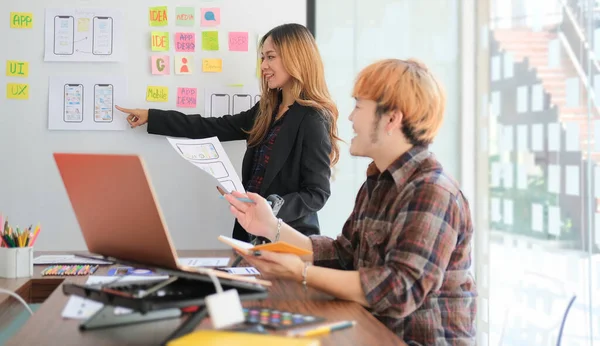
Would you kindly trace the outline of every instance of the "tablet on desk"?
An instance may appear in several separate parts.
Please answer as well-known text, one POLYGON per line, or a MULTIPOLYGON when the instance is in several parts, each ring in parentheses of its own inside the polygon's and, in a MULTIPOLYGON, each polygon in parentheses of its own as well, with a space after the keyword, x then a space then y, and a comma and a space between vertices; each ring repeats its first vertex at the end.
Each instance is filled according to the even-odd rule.
POLYGON ((217 238, 223 242, 242 252, 246 253, 249 251, 254 251, 261 250, 282 253, 287 253, 299 255, 307 255, 312 254, 312 252, 281 241, 277 242, 258 245, 254 245, 250 243, 245 242, 221 235, 217 238))

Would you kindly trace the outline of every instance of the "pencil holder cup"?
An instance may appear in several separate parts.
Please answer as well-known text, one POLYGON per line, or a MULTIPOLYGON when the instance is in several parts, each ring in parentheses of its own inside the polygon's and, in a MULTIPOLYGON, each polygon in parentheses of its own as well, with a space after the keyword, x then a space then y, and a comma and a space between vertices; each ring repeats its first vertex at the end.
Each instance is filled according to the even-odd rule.
POLYGON ((33 277, 33 247, 13 248, 6 248, 0 247, 0 278, 16 278, 33 277))

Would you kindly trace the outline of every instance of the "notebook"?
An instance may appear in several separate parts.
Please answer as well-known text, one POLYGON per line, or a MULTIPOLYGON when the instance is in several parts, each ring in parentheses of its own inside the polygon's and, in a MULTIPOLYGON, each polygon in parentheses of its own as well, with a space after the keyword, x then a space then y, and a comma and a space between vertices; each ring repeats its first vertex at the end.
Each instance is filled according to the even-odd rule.
POLYGON ((204 330, 191 333, 182 337, 173 340, 167 343, 167 346, 220 346, 224 345, 231 346, 268 346, 272 345, 291 346, 320 346, 320 342, 318 339, 298 338, 294 338, 279 336, 264 334, 258 334, 224 331, 204 330))
POLYGON ((282 253, 287 253, 299 255, 307 255, 312 254, 312 252, 281 241, 277 242, 258 245, 254 245, 250 243, 245 242, 221 235, 217 238, 223 242, 242 252, 261 250, 282 253))

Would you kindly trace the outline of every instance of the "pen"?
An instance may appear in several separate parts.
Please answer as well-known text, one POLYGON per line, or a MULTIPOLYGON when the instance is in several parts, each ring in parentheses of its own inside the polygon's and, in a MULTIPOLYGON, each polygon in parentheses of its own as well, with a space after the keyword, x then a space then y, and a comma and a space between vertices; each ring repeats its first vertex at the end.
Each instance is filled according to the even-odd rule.
POLYGON ((309 337, 321 335, 330 333, 334 331, 340 330, 352 327, 356 325, 356 321, 343 321, 334 323, 314 328, 314 329, 298 331, 294 332, 295 331, 288 333, 288 336, 305 337, 309 337))
MULTIPOLYGON (((256 203, 252 200, 248 198, 242 197, 237 197, 238 200, 244 202, 254 204, 256 203)), ((220 192, 221 196, 221 198, 224 198, 224 194, 230 194, 226 192, 219 186, 216 186, 217 190, 220 192)), ((267 201, 268 205, 272 205, 272 203, 271 201, 267 201)))

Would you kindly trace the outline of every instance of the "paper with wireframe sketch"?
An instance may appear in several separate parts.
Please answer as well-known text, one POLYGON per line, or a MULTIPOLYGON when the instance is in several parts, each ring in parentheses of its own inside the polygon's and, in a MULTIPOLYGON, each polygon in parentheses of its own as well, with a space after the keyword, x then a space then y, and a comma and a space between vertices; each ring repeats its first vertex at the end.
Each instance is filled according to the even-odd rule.
POLYGON ((245 190, 238 175, 222 145, 217 137, 213 137, 202 139, 194 139, 172 138, 168 137, 167 139, 177 153, 186 160, 210 175, 217 180, 219 186, 227 192, 237 191, 245 194, 245 190))

